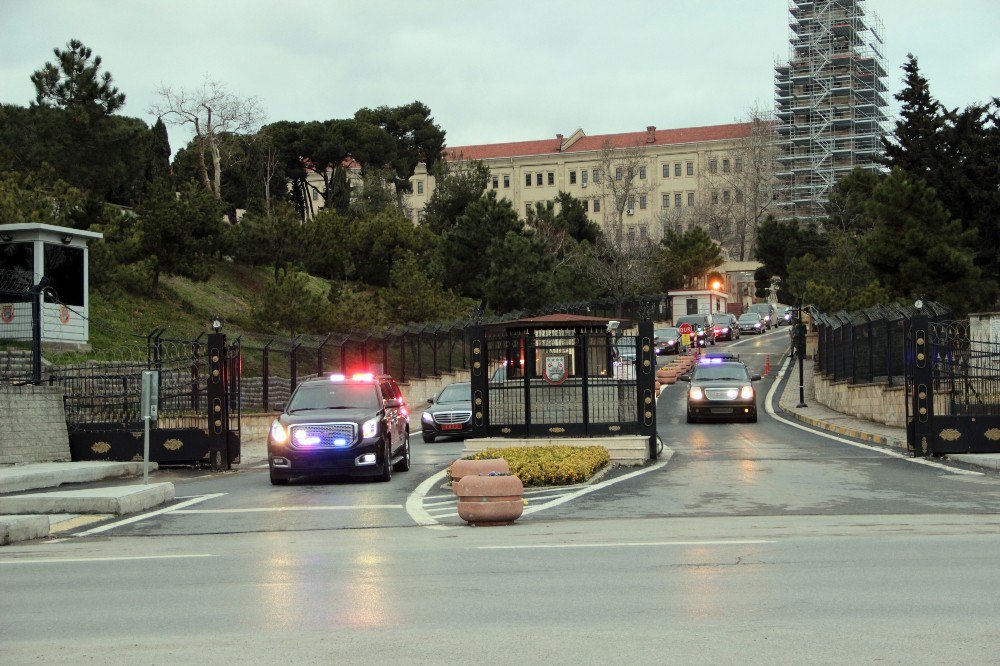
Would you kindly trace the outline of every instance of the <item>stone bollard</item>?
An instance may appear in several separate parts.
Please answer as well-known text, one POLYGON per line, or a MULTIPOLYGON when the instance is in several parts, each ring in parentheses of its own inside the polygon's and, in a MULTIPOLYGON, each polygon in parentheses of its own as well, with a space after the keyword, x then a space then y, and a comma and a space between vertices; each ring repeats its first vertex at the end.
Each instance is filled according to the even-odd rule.
POLYGON ((509 525, 522 515, 524 506, 523 493, 523 485, 519 477, 509 475, 479 476, 467 475, 452 486, 458 498, 457 511, 461 518, 472 525, 483 526, 509 525))

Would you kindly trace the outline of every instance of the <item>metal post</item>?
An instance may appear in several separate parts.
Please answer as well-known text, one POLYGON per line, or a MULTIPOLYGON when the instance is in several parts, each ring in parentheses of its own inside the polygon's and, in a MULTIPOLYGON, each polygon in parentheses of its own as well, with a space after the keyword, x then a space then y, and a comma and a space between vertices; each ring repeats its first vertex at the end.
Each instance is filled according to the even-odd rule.
POLYGON ((328 334, 318 347, 317 352, 317 375, 322 375, 324 371, 324 347, 329 341, 332 334, 328 334))
POLYGON ((273 338, 265 344, 262 351, 262 410, 267 413, 269 405, 269 348, 274 341, 273 338))
POLYGON ((208 384, 208 427, 210 460, 213 470, 230 470, 228 415, 229 411, 227 347, 225 334, 213 333, 208 336, 209 369, 208 384))
POLYGON ((292 348, 290 351, 290 392, 296 388, 298 382, 297 379, 297 351, 301 344, 301 343, 294 339, 292 348))
POLYGON ((588 356, 589 348, 587 332, 585 330, 580 333, 581 347, 577 356, 580 360, 579 365, 579 373, 581 381, 581 396, 583 411, 583 420, 584 432, 586 436, 590 436, 589 421, 590 421, 589 398, 589 377, 588 356))
POLYGON ((42 352, 41 348, 42 326, 42 302, 44 295, 44 285, 45 279, 43 278, 33 289, 31 308, 32 314, 32 381, 37 384, 41 381, 41 366, 42 352))
POLYGON ((399 336, 401 375, 399 378, 400 382, 406 382, 406 335, 404 333, 399 336))
POLYGON ((347 344, 350 338, 350 334, 346 334, 340 342, 339 351, 340 360, 339 363, 339 371, 344 374, 347 374, 347 344))
POLYGON ((931 420, 933 413, 933 366, 929 341, 930 325, 928 317, 922 310, 909 321, 910 334, 907 338, 908 342, 912 340, 913 347, 911 352, 912 374, 912 406, 910 418, 912 422, 908 424, 908 431, 912 431, 912 448, 914 457, 930 455, 933 451, 931 420))
POLYGON ((416 378, 423 378, 422 365, 422 330, 417 333, 416 340, 415 360, 416 362, 416 378))
POLYGON ((525 352, 525 362, 522 371, 524 383, 525 433, 525 437, 531 437, 531 391, 530 378, 535 367, 536 358, 535 339, 533 335, 526 333, 522 336, 525 352))
POLYGON ((432 376, 439 376, 438 363, 438 355, 439 339, 438 332, 436 331, 432 333, 432 360, 433 364, 432 371, 432 376))
POLYGON ((471 382, 472 406, 472 423, 474 436, 479 437, 488 436, 489 424, 488 363, 485 330, 483 326, 474 326, 469 329, 468 333, 472 352, 470 378, 471 382))

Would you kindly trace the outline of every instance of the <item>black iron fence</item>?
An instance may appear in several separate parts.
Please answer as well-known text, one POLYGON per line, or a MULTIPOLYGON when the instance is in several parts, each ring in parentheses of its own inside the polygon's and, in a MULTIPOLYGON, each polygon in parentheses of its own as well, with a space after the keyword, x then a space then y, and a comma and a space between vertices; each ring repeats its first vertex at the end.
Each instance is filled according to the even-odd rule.
MULTIPOLYGON (((847 381, 854 384, 882 382, 890 386, 903 385, 906 363, 906 336, 910 320, 920 312, 913 306, 888 305, 878 306, 852 312, 841 311, 835 314, 825 314, 812 309, 813 324, 818 332, 818 371, 835 381, 847 381)), ((921 311, 933 321, 941 321, 951 316, 951 310, 942 304, 928 301, 921 311)))

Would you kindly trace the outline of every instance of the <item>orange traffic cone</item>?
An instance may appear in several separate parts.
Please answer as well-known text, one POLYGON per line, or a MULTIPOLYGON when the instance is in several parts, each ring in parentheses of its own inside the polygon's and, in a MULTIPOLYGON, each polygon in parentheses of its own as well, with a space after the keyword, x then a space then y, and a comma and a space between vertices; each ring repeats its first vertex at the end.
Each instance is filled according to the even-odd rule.
POLYGON ((765 359, 765 363, 763 373, 766 377, 770 372, 770 358, 769 354, 767 354, 765 359))

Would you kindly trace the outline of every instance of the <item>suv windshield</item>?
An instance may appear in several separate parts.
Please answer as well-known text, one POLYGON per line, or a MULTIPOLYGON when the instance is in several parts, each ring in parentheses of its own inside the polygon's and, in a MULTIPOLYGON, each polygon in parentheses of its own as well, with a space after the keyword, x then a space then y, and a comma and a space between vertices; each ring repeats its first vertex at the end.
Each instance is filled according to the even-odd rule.
POLYGON ((766 304, 756 304, 749 306, 748 311, 750 312, 764 314, 770 314, 770 305, 766 304))
POLYGON ((694 381, 701 380, 739 380, 750 381, 750 377, 746 367, 741 364, 733 363, 725 364, 701 366, 697 367, 692 378, 694 381))
POLYGON ((693 326, 699 326, 703 327, 707 325, 707 317, 703 316, 686 316, 678 318, 674 324, 678 326, 685 323, 690 324, 693 326))
POLYGON ((740 316, 738 321, 741 323, 755 323, 760 321, 760 316, 755 313, 748 313, 740 316))
POLYGON ((291 399, 287 409, 288 414, 297 411, 324 409, 365 409, 373 412, 379 410, 379 402, 374 385, 368 384, 339 384, 331 382, 327 383, 306 384, 300 385, 291 399))
POLYGON ((669 339, 679 337, 678 328, 666 328, 664 329, 658 329, 654 330, 654 337, 661 339, 669 339))
POLYGON ((471 385, 464 383, 450 385, 442 390, 436 401, 439 404, 443 403, 466 402, 471 402, 471 385))

